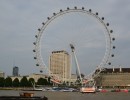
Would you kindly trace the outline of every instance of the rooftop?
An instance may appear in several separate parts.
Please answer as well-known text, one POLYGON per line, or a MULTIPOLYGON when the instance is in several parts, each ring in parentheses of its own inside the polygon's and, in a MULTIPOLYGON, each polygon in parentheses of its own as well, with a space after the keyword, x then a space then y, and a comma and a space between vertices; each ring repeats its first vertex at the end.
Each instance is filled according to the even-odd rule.
POLYGON ((105 68, 105 70, 100 73, 116 73, 121 72, 124 73, 122 72, 126 73, 130 73, 130 68, 105 68))

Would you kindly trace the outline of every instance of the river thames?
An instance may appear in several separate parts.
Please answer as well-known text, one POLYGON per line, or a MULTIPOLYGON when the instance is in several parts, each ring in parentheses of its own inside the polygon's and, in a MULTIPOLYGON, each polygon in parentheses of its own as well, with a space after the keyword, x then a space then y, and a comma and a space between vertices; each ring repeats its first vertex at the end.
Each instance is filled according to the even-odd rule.
MULTIPOLYGON (((24 92, 34 93, 34 96, 39 96, 43 97, 44 96, 48 97, 48 100, 130 100, 130 92, 127 93, 123 92, 108 92, 104 93, 98 92, 94 94, 84 94, 77 92, 56 92, 52 91, 54 92, 50 91, 24 91, 24 92)), ((23 92, 23 91, 13 90, 0 90, 0 96, 19 96, 19 93, 22 92, 23 92)))

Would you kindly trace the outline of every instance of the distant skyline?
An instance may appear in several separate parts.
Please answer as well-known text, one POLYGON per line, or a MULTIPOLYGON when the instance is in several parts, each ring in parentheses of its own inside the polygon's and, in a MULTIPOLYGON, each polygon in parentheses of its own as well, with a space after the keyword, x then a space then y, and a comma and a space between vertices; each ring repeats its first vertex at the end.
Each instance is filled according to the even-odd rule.
MULTIPOLYGON (((4 71, 6 75, 12 75, 13 67, 18 65, 19 69, 19 74, 22 75, 26 75, 32 73, 39 73, 40 68, 35 66, 36 63, 34 59, 33 60, 34 54, 32 51, 34 48, 33 42, 35 41, 35 34, 37 33, 37 29, 41 27, 42 26, 42 22, 46 21, 48 16, 52 16, 53 12, 59 12, 60 9, 65 9, 68 7, 72 8, 75 6, 79 7, 77 8, 85 7, 85 9, 92 9, 93 12, 99 12, 99 16, 105 17, 105 21, 110 23, 110 29, 113 29, 116 40, 114 44, 116 46, 116 50, 114 51, 115 55, 114 62, 113 60, 113 65, 117 67, 120 65, 124 67, 130 68, 130 43, 130 20, 129 22, 130 14, 130 1, 128 0, 97 0, 99 1, 91 0, 1 0, 0 3, 0 71, 4 71)), ((63 20, 60 19, 61 20, 54 22, 54 24, 58 26, 54 27, 53 26, 51 24, 46 32, 50 32, 56 28, 61 26, 56 24, 63 20), (48 29, 53 29, 51 30, 48 29)), ((53 39, 55 38, 51 35, 52 36, 46 35, 50 39, 49 43, 53 43, 53 39)), ((61 33, 64 29, 64 33, 69 34, 65 29, 61 27, 59 30, 61 33)), ((95 46, 94 45, 94 44, 89 43, 89 47, 95 46)), ((63 25, 67 25, 64 21, 63 25)), ((80 23, 79 25, 83 25, 85 24, 80 23)), ((87 71, 90 68, 86 68, 87 71)), ((80 40, 78 43, 81 44, 80 40)), ((79 21, 84 21, 80 19, 79 21)), ((43 48, 44 46, 46 44, 43 44, 43 48)), ((74 31, 72 30, 72 32, 76 32, 74 31)), ((59 31, 56 31, 53 33, 57 32, 59 31)), ((70 26, 71 28, 71 23, 70 26)), ((68 27, 69 29, 69 24, 68 27)), ((44 38, 43 41, 44 43, 44 38)), ((43 50, 44 52, 44 47, 43 50)))

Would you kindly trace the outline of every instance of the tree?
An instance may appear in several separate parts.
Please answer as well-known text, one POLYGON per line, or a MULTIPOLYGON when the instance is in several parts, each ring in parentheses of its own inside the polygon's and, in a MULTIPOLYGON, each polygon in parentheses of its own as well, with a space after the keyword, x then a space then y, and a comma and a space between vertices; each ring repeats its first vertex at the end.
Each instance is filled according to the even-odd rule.
POLYGON ((0 77, 0 87, 4 87, 4 83, 5 79, 2 77, 0 77))
POLYGON ((11 87, 12 85, 12 79, 9 77, 8 76, 5 80, 5 87, 11 87))
POLYGON ((48 85, 53 85, 53 83, 51 81, 51 77, 48 77, 48 85))
POLYGON ((39 78, 37 84, 38 85, 48 85, 47 79, 41 78, 39 78))
POLYGON ((34 78, 30 78, 29 81, 29 86, 33 86, 31 85, 35 84, 35 82, 34 78))
POLYGON ((26 76, 25 76, 21 79, 20 84, 20 86, 24 87, 28 87, 29 85, 29 83, 26 76))
POLYGON ((12 84, 12 86, 17 87, 19 87, 19 83, 20 83, 18 78, 15 78, 12 84))

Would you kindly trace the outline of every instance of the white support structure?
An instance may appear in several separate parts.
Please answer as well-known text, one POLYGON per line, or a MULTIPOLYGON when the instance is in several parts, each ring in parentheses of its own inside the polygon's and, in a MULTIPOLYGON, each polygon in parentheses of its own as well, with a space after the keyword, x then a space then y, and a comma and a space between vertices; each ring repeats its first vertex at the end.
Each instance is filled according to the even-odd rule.
POLYGON ((75 46, 74 48, 73 44, 70 44, 71 49, 75 59, 77 68, 78 69, 78 73, 82 84, 82 79, 80 69, 78 61, 76 55, 75 50, 75 46))

